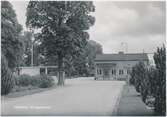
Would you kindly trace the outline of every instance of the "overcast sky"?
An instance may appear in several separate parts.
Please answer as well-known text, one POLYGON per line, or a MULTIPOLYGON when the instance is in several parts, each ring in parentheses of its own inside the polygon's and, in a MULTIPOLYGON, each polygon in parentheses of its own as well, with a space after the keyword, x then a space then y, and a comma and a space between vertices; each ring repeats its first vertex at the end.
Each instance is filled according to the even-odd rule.
MULTIPOLYGON (((152 52, 156 51, 157 46, 162 46, 163 43, 165 43, 165 8, 165 2, 158 2, 154 1, 150 2, 146 2, 142 1, 138 2, 118 2, 106 1, 102 2, 96 1, 94 4, 96 8, 96 12, 92 14, 95 16, 96 20, 95 25, 89 29, 90 39, 94 40, 100 43, 103 47, 103 52, 106 53, 118 53, 116 52, 123 50, 127 50, 124 48, 128 47, 128 53, 137 53, 146 52, 152 53, 152 52), (124 44, 121 46, 122 41, 124 44)), ((26 17, 25 18, 26 8, 28 2, 24 1, 13 1, 15 2, 11 2, 16 12, 19 23, 23 25, 24 29, 26 29, 25 25, 26 17)))

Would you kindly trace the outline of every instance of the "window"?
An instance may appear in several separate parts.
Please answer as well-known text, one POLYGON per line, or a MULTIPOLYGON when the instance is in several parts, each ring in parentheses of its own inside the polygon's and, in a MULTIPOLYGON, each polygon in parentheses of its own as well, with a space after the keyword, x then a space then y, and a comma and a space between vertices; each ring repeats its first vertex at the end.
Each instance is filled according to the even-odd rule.
POLYGON ((114 72, 112 69, 112 74, 113 76, 114 72))
POLYGON ((112 75, 116 75, 116 70, 114 69, 112 69, 112 75))
POLYGON ((101 72, 101 68, 99 71, 100 76, 102 73, 101 72))
POLYGON ((122 69, 122 74, 124 74, 124 71, 122 69))
POLYGON ((97 74, 101 75, 102 73, 101 69, 97 69, 97 74))
POLYGON ((121 75, 121 70, 119 70, 119 75, 121 75))
POLYGON ((119 69, 119 75, 123 75, 124 73, 125 72, 121 69, 120 71, 119 69))

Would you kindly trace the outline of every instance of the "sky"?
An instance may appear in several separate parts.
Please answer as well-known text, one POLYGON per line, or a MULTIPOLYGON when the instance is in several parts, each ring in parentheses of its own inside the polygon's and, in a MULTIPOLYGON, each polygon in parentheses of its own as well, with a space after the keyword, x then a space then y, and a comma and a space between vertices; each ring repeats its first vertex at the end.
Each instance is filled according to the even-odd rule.
MULTIPOLYGON (((165 29, 165 2, 159 1, 148 1, 150 2, 142 1, 125 1, 121 2, 121 1, 116 2, 110 1, 94 1, 95 9, 96 9, 94 13, 92 13, 96 20, 94 26, 93 26, 88 30, 90 37, 91 40, 94 40, 102 45, 104 54, 105 53, 118 53, 119 51, 123 51, 129 53, 143 53, 141 52, 151 53, 155 52, 158 46, 160 47, 166 42, 165 37, 166 30, 165 29)), ((28 2, 29 1, 12 1, 13 8, 15 9, 17 16, 17 18, 20 24, 23 25, 24 30, 26 30, 25 21, 26 23, 26 9, 28 2)))

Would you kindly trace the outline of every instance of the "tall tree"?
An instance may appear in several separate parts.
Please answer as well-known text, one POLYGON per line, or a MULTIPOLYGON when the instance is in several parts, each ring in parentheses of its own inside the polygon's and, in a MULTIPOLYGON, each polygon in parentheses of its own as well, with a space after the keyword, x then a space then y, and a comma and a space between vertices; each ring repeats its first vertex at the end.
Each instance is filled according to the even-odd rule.
POLYGON ((40 47, 38 41, 34 40, 33 37, 33 36, 37 36, 32 34, 34 33, 33 32, 27 31, 25 31, 21 38, 22 38, 24 47, 24 51, 23 60, 22 66, 30 66, 32 65, 31 60, 33 55, 33 65, 36 66, 42 64, 43 60, 42 58, 41 60, 42 55, 41 57, 40 47), (33 50, 33 54, 32 56, 32 52, 33 50))
POLYGON ((146 75, 146 66, 145 65, 142 61, 138 63, 132 68, 131 79, 132 80, 130 80, 133 85, 134 83, 135 88, 137 92, 141 93, 142 87, 142 81, 145 79, 146 75))
POLYGON ((20 24, 18 23, 15 12, 12 7, 11 3, 10 3, 7 1, 2 1, 1 4, 1 46, 2 50, 1 55, 1 61, 2 65, 1 70, 1 94, 7 94, 10 92, 14 85, 14 80, 12 74, 14 70, 14 68, 20 64, 20 61, 22 57, 22 46, 23 48, 22 42, 20 37, 20 33, 22 28, 20 24))
POLYGON ((155 112, 159 115, 165 115, 166 111, 166 49, 164 44, 162 48, 157 48, 157 52, 155 53, 154 54, 154 59, 156 66, 157 71, 158 73, 158 77, 155 77, 156 86, 155 93, 155 112))
POLYGON ((102 46, 98 43, 95 41, 91 40, 90 39, 85 47, 84 51, 81 56, 79 56, 75 58, 70 58, 66 59, 66 67, 68 70, 67 72, 70 77, 70 73, 72 75, 84 76, 93 75, 94 71, 94 60, 96 56, 96 54, 100 54, 104 53, 102 51, 102 46), (71 68, 69 71, 69 67, 71 68))
POLYGON ((89 44, 91 47, 89 48, 93 47, 92 48, 95 52, 95 54, 103 54, 103 49, 101 44, 93 40, 89 40, 89 44))
POLYGON ((103 52, 102 45, 101 45, 95 41, 93 40, 89 40, 87 51, 88 53, 88 59, 87 57, 88 60, 89 74, 93 74, 95 69, 93 68, 95 68, 94 65, 94 61, 96 57, 97 54, 103 54, 103 52))
POLYGON ((95 18, 90 15, 90 12, 94 12, 95 8, 93 4, 93 2, 87 1, 35 1, 30 1, 27 8, 27 21, 26 23, 28 27, 41 30, 38 37, 40 39, 43 50, 44 55, 48 57, 56 56, 57 57, 58 65, 58 85, 64 85, 64 79, 63 75, 64 69, 64 58, 67 56, 78 56, 82 53, 83 49, 86 44, 89 37, 88 33, 85 31, 89 29, 89 27, 93 25, 95 21, 95 18))
POLYGON ((148 104, 148 102, 146 103, 146 98, 147 100, 148 96, 153 96, 155 99, 154 108, 155 106, 155 114, 161 116, 166 114, 166 49, 164 44, 162 48, 157 47, 157 52, 154 53, 155 68, 154 66, 153 66, 145 68, 144 65, 145 64, 137 64, 132 70, 132 72, 131 77, 132 77, 131 81, 133 85, 134 85, 137 91, 141 93, 142 99, 146 104, 148 104))
POLYGON ((1 40, 2 52, 5 58, 6 59, 7 59, 8 66, 10 69, 14 69, 18 64, 21 58, 22 49, 23 45, 22 41, 20 37, 21 29, 22 31, 22 26, 18 23, 15 12, 13 9, 11 4, 7 1, 2 1, 1 4, 1 40))

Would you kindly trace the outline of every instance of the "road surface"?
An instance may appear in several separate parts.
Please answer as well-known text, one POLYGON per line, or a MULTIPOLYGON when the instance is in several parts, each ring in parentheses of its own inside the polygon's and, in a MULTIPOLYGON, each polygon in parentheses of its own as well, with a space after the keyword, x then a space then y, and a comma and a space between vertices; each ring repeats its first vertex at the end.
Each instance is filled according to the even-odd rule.
POLYGON ((16 116, 21 115, 41 115, 50 116, 55 115, 68 116, 66 115, 73 116, 79 116, 86 115, 84 116, 92 115, 96 116, 99 115, 103 116, 108 115, 112 115, 116 108, 120 97, 121 91, 125 82, 121 81, 96 81, 92 79, 94 78, 79 78, 75 79, 70 79, 66 80, 66 84, 64 87, 60 87, 47 91, 31 95, 15 98, 13 98, 2 100, 2 115, 12 115, 16 116))

